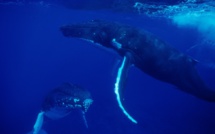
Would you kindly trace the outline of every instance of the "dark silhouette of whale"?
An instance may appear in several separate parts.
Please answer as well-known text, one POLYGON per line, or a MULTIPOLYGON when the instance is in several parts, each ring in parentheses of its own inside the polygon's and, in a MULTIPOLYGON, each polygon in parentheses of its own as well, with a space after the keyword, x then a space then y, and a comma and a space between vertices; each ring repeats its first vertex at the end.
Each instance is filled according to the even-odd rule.
POLYGON ((75 37, 90 40, 96 43, 100 44, 105 47, 114 49, 116 51, 123 57, 126 53, 130 53, 132 63, 144 72, 159 80, 170 83, 174 85, 180 89, 195 96, 208 101, 215 101, 215 92, 207 87, 201 79, 198 74, 195 68, 197 61, 173 48, 146 31, 135 28, 131 26, 121 24, 113 22, 108 22, 100 20, 94 20, 87 22, 64 26, 60 28, 64 36, 69 37, 75 37))
POLYGON ((112 49, 118 52, 124 59, 118 73, 118 77, 123 79, 116 84, 123 89, 125 79, 127 70, 130 65, 133 64, 144 72, 153 77, 161 81, 169 83, 175 85, 179 89, 185 92, 193 95, 199 98, 207 101, 214 102, 215 100, 215 91, 214 91, 206 86, 203 81, 198 74, 195 68, 197 61, 173 48, 147 31, 141 30, 131 26, 122 24, 115 22, 111 22, 100 20, 91 20, 91 21, 63 26, 60 29, 65 37, 72 37, 84 39, 100 45, 104 47, 112 49))

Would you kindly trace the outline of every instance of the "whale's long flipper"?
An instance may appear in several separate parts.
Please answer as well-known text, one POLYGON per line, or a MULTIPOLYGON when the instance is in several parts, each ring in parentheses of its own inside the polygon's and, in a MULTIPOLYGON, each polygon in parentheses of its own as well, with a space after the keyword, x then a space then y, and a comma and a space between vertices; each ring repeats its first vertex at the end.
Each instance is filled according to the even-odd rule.
POLYGON ((115 86, 115 92, 117 101, 119 106, 123 112, 128 118, 130 120, 134 123, 138 123, 137 122, 125 109, 121 101, 121 96, 120 92, 122 92, 121 90, 125 89, 124 88, 125 81, 127 76, 127 71, 131 63, 130 62, 130 57, 125 55, 123 58, 123 60, 121 66, 119 67, 116 79, 115 86))
POLYGON ((43 123, 44 117, 44 111, 41 111, 38 115, 35 123, 33 129, 34 127, 33 134, 38 134, 41 129, 43 123))
POLYGON ((84 122, 84 123, 86 127, 87 129, 88 127, 88 125, 85 113, 86 112, 82 111, 82 115, 84 122))

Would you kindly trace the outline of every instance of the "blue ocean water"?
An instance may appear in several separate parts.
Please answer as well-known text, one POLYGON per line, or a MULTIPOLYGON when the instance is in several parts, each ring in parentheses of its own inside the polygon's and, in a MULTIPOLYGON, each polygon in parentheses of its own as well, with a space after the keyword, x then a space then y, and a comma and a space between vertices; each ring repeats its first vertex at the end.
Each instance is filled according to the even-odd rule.
POLYGON ((182 92, 172 85, 158 81, 142 72, 137 68, 131 66, 128 76, 126 87, 124 105, 131 115, 138 120, 139 124, 134 124, 126 118, 118 106, 116 100, 114 93, 114 85, 118 62, 122 58, 114 52, 106 51, 96 47, 92 44, 81 40, 63 37, 59 29, 60 26, 92 19, 103 19, 111 21, 117 21, 148 30, 160 38, 181 51, 190 55, 199 61, 197 68, 200 74, 204 79, 207 84, 215 90, 215 22, 214 18, 215 14, 213 1, 179 1, 168 3, 157 1, 150 3, 143 2, 137 3, 129 1, 125 2, 119 0, 113 5, 114 1, 105 1, 102 3, 87 4, 82 1, 76 1, 0 1, 0 88, 1 92, 0 97, 0 134, 24 134, 32 130, 38 113, 40 112, 41 105, 47 93, 64 82, 71 82, 81 85, 90 91, 94 100, 92 105, 86 115, 89 127, 88 130, 85 126, 80 112, 75 110, 69 115, 64 118, 57 120, 45 119, 43 129, 49 134, 129 134, 133 133, 140 134, 215 134, 215 103, 210 103, 199 99, 188 94, 182 92), (68 6, 74 3, 80 6, 68 6))

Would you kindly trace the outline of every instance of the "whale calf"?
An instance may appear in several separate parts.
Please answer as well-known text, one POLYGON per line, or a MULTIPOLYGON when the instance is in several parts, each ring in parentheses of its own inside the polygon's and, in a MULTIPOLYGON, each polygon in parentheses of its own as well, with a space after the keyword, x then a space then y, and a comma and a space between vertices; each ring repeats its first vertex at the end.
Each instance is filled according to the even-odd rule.
POLYGON ((97 44, 103 47, 117 51, 117 53, 123 57, 122 63, 118 71, 117 77, 115 85, 115 93, 120 95, 120 90, 123 90, 127 72, 130 65, 134 65, 147 74, 161 81, 169 83, 175 85, 178 89, 190 94, 206 101, 215 102, 215 91, 207 87, 206 85, 200 77, 195 67, 197 61, 185 54, 177 50, 152 34, 142 29, 139 29, 132 26, 123 24, 116 22, 112 22, 101 20, 90 20, 90 21, 74 24, 67 25, 60 27, 60 29, 65 37, 79 38, 90 41, 94 44, 97 44))
POLYGON ((46 133, 42 128, 44 117, 45 116, 51 119, 59 119, 64 117, 71 113, 72 110, 75 109, 79 109, 82 111, 84 122, 86 127, 88 127, 87 122, 85 116, 85 114, 92 103, 93 101, 91 95, 89 91, 77 85, 70 83, 63 83, 63 84, 50 92, 46 97, 42 104, 41 110, 38 114, 36 121, 33 128, 32 134, 39 134, 46 133))

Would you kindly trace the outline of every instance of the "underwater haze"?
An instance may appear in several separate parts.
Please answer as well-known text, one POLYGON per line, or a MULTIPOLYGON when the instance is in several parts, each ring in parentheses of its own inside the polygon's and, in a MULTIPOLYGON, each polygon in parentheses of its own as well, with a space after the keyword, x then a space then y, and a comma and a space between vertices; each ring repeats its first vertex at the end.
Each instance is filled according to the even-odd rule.
POLYGON ((40 1, 34 0, 30 1, 20 0, 0 0, 0 108, 0 134, 26 134, 32 131, 38 114, 41 110, 42 103, 48 93, 63 83, 68 82, 74 83, 80 85, 89 91, 94 101, 86 113, 87 127, 80 111, 76 109, 62 119, 53 120, 45 117, 40 134, 44 133, 53 134, 215 134, 215 103, 202 100, 179 90, 174 86, 157 80, 146 74, 134 66, 130 68, 126 82, 126 87, 123 96, 123 103, 126 110, 139 122, 137 124, 132 123, 123 113, 119 107, 114 92, 114 85, 118 68, 122 58, 115 52, 111 51, 107 51, 96 46, 92 43, 77 39, 64 37, 60 30, 60 26, 96 19, 118 22, 149 31, 173 47, 190 56, 198 61, 196 67, 200 75, 208 86, 215 91, 215 2, 211 0, 173 0, 169 3, 168 0, 141 0, 137 1, 133 0, 54 0, 40 1))

